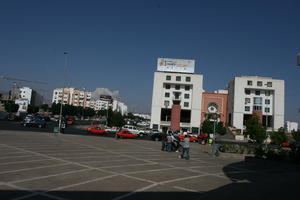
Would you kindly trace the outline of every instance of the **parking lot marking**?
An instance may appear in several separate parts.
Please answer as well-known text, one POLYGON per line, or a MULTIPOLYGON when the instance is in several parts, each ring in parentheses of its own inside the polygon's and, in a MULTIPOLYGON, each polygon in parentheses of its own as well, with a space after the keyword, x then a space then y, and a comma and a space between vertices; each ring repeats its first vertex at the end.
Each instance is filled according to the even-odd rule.
POLYGON ((15 156, 10 156, 0 157, 0 160, 4 159, 15 158, 22 158, 25 157, 23 158, 35 156, 36 155, 24 155, 18 156, 19 155, 15 156))
POLYGON ((80 169, 82 170, 77 170, 65 172, 61 173, 55 174, 44 176, 37 177, 25 179, 15 181, 7 182, 9 183, 14 184, 22 182, 31 181, 41 179, 53 177, 58 176, 71 174, 74 173, 87 171, 92 169, 80 169))
POLYGON ((50 167, 55 167, 59 166, 68 165, 68 163, 61 163, 63 164, 58 164, 45 166, 41 166, 37 167, 27 168, 16 170, 4 171, 0 172, 0 174, 12 173, 16 172, 20 172, 29 170, 40 169, 50 167))
POLYGON ((49 159, 40 159, 32 160, 22 161, 12 162, 0 163, 0 167, 1 165, 14 164, 19 164, 33 162, 40 161, 53 160, 51 159, 47 158, 49 159))

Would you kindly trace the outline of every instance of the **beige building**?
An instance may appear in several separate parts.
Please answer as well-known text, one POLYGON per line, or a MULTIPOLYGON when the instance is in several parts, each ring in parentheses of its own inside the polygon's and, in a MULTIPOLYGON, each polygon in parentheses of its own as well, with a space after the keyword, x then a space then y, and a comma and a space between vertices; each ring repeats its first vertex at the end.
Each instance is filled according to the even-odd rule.
POLYGON ((54 88, 53 94, 52 103, 58 103, 63 102, 63 104, 67 104, 75 106, 88 107, 90 107, 91 97, 91 92, 89 92, 77 90, 74 88, 56 88, 55 90, 54 88))

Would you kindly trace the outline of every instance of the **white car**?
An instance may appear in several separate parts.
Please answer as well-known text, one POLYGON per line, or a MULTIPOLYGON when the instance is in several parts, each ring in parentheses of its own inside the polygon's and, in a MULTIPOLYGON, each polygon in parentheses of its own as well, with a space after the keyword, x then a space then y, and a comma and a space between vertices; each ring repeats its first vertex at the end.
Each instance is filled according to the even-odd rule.
POLYGON ((126 129, 133 133, 138 134, 140 135, 138 136, 144 136, 146 133, 142 130, 138 130, 135 126, 129 125, 125 125, 121 128, 124 129, 126 129))

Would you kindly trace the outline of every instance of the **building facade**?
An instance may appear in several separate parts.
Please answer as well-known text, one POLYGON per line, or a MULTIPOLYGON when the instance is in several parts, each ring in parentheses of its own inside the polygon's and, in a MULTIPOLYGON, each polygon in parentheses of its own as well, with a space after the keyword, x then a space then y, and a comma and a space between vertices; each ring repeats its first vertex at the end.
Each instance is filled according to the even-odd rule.
POLYGON ((240 77, 235 77, 228 85, 228 124, 239 129, 244 129, 245 121, 254 115, 258 116, 263 126, 267 126, 269 130, 277 130, 281 127, 284 127, 284 86, 285 88, 284 80, 279 80, 266 77, 248 76, 244 76, 240 77))
POLYGON ((91 97, 91 92, 81 91, 82 90, 77 90, 74 88, 56 88, 55 90, 54 88, 53 94, 52 103, 58 103, 63 102, 63 104, 67 104, 75 106, 80 106, 85 108, 86 107, 90 107, 91 97))
POLYGON ((286 121, 285 123, 285 127, 284 127, 286 132, 290 133, 294 131, 298 131, 298 123, 296 122, 286 121))
POLYGON ((195 134, 199 134, 201 119, 201 106, 203 87, 202 89, 203 75, 193 74, 194 70, 193 65, 191 70, 187 69, 188 73, 184 73, 182 66, 188 67, 189 63, 195 64, 189 60, 183 60, 179 65, 175 59, 162 60, 158 59, 158 72, 154 72, 153 92, 152 96, 151 119, 151 123, 150 125, 152 129, 157 129, 163 131, 169 130, 180 131, 187 131, 195 134), (176 71, 179 67, 180 72, 176 71), (163 64, 165 68, 161 69, 163 64), (188 65, 184 65, 186 61, 188 65))
POLYGON ((218 90, 213 93, 205 92, 203 92, 202 97, 202 107, 201 122, 202 124, 205 119, 211 120, 214 118, 213 115, 217 115, 217 121, 219 122, 223 122, 225 126, 227 123, 227 111, 228 95, 228 91, 226 90, 218 90))

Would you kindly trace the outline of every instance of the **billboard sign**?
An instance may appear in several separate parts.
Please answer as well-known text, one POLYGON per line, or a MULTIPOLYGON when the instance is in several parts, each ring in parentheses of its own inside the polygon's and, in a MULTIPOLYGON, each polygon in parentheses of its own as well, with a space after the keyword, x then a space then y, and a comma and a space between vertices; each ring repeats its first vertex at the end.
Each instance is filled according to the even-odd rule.
POLYGON ((194 73, 195 65, 195 60, 176 59, 170 58, 158 58, 157 65, 157 71, 172 72, 190 73, 194 73))

